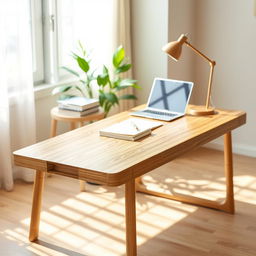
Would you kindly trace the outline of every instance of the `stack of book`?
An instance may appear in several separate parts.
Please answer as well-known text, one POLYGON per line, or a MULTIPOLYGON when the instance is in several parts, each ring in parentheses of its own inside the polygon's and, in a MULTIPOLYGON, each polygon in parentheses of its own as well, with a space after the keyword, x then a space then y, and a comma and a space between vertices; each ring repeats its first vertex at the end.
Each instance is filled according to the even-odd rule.
POLYGON ((129 118, 129 119, 123 121, 112 125, 101 130, 100 131, 100 136, 102 136, 119 139, 134 141, 151 134, 152 129, 156 128, 162 125, 162 123, 161 122, 142 119, 133 118, 129 118))
POLYGON ((68 99, 60 100, 58 102, 58 106, 59 112, 60 114, 67 115, 75 117, 80 117, 88 115, 99 111, 99 103, 98 99, 91 99, 83 97, 73 97, 68 99))

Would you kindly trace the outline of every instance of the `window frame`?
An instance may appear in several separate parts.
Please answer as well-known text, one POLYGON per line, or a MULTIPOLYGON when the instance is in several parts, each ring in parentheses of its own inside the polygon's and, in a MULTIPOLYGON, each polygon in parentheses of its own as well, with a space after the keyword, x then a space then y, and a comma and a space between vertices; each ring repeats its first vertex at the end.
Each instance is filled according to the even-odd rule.
POLYGON ((30 20, 31 28, 32 48, 33 66, 33 76, 34 84, 39 84, 43 83, 44 79, 44 60, 43 62, 44 56, 43 35, 43 21, 42 4, 42 0, 30 0, 30 12, 31 16, 30 20))

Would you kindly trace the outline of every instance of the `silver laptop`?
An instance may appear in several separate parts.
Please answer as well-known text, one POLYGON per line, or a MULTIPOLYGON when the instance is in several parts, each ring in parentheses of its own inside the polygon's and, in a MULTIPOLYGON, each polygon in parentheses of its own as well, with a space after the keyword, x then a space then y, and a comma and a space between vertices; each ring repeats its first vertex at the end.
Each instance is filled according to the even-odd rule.
POLYGON ((192 82, 155 78, 148 101, 147 106, 145 109, 136 112, 132 112, 131 115, 161 120, 166 121, 170 121, 185 115, 186 108, 188 104, 191 94, 193 86, 192 82))

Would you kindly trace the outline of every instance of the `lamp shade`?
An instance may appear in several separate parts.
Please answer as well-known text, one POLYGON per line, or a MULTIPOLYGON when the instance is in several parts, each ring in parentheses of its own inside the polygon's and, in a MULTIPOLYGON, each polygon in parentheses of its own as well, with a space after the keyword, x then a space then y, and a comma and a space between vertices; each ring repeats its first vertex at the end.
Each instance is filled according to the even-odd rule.
POLYGON ((177 41, 170 42, 163 47, 162 50, 168 54, 171 57, 175 60, 178 61, 181 55, 182 51, 182 47, 184 43, 185 41, 186 43, 187 37, 183 34, 182 34, 177 41))

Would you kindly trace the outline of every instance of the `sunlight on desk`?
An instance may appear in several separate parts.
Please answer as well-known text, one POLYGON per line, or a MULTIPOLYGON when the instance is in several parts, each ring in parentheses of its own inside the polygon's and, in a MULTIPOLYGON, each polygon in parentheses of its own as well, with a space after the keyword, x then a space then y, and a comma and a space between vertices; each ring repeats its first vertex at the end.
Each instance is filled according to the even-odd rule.
MULTIPOLYGON (((125 221, 123 217, 124 213, 124 195, 122 186, 116 187, 96 186, 88 185, 88 192, 77 193, 77 181, 67 178, 54 176, 46 180, 46 195, 44 199, 40 230, 41 235, 38 243, 28 243, 28 234, 30 219, 30 207, 27 201, 27 213, 25 218, 14 217, 19 221, 14 221, 12 229, 8 228, 0 230, 2 235, 7 239, 16 243, 20 247, 25 248, 29 252, 23 255, 56 256, 80 256, 85 255, 96 256, 101 255, 116 256, 125 255, 125 221)), ((239 234, 248 232, 255 233, 255 228, 247 214, 255 215, 256 195, 256 177, 252 175, 254 169, 248 170, 240 169, 241 163, 235 158, 235 163, 238 167, 235 172, 234 181, 237 215, 231 215, 217 211, 173 201, 137 193, 137 222, 138 244, 138 255, 170 255, 180 251, 184 255, 183 247, 190 251, 193 256, 196 252, 207 253, 213 248, 220 251, 233 250, 226 244, 221 244, 217 242, 227 239, 236 239, 230 244, 243 243, 238 238, 239 234), (243 224, 237 220, 243 216, 243 224), (229 230, 233 232, 230 237, 229 230)), ((165 165, 146 175, 143 179, 152 188, 170 192, 177 191, 212 199, 223 198, 225 189, 225 180, 223 176, 223 166, 220 159, 215 156, 222 153, 208 150, 209 157, 199 163, 197 159, 201 159, 201 154, 193 153, 165 165), (205 167, 209 160, 212 164, 208 171, 205 167), (184 167, 189 166, 189 172, 184 167)), ((32 187, 26 185, 25 195, 30 195, 32 187)), ((17 191, 23 185, 17 184, 17 191)), ((14 194, 6 194, 10 197, 14 194)), ((4 222, 0 226, 5 227, 4 222)), ((240 255, 233 252, 235 256, 240 255)))

